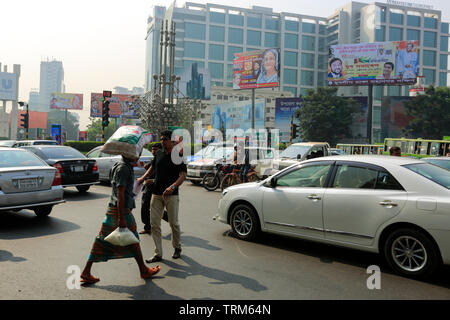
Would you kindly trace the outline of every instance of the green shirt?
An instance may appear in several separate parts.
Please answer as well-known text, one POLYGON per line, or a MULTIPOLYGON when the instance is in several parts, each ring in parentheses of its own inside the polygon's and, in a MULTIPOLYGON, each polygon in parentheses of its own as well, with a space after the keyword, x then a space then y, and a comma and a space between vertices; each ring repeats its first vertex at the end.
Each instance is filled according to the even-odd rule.
POLYGON ((110 207, 117 207, 118 191, 118 186, 125 186, 124 200, 125 204, 124 208, 127 209, 127 208, 131 209, 135 208, 135 203, 133 190, 134 184, 134 176, 133 163, 127 161, 123 159, 119 162, 113 166, 112 172, 110 177, 111 181, 112 191, 111 198, 109 204, 110 207))

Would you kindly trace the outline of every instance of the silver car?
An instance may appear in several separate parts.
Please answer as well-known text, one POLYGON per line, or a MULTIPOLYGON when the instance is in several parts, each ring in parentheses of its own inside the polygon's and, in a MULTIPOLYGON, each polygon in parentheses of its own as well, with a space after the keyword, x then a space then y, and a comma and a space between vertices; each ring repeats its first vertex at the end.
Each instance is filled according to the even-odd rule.
MULTIPOLYGON (((99 172, 99 181, 110 182, 109 175, 113 165, 121 160, 121 155, 114 155, 106 154, 100 151, 102 146, 98 146, 87 153, 86 156, 87 158, 96 160, 99 172)), ((135 178, 139 178, 146 172, 145 165, 149 163, 153 160, 153 156, 151 152, 144 148, 141 156, 139 160, 134 167, 135 178)))
POLYGON ((4 147, 0 149, 0 211, 7 210, 11 210, 18 211, 22 209, 30 209, 34 211, 37 216, 45 216, 49 215, 54 205, 65 202, 63 198, 63 189, 61 185, 61 176, 59 172, 32 153, 22 149, 4 147))
POLYGON ((435 165, 439 166, 448 170, 450 170, 450 157, 429 157, 427 158, 422 158, 423 161, 428 162, 435 165))

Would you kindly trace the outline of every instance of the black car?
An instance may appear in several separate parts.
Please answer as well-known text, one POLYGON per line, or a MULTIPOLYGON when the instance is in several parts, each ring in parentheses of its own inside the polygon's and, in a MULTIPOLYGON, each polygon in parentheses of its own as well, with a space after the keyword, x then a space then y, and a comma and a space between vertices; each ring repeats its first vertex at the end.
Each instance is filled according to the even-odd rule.
POLYGON ((62 183, 61 183, 63 187, 76 187, 79 192, 87 192, 91 185, 99 184, 99 173, 96 161, 87 158, 77 150, 71 147, 65 146, 34 145, 21 147, 22 148, 34 153, 50 165, 56 168, 61 175, 62 183))

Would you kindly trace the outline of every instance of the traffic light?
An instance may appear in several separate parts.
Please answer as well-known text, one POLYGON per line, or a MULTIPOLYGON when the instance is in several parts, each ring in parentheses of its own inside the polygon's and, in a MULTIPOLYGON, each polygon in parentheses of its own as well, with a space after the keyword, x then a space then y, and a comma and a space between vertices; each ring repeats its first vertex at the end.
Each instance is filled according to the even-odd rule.
POLYGON ((103 127, 107 127, 109 124, 109 111, 110 111, 109 107, 110 101, 106 100, 105 99, 102 103, 102 125, 103 127))
POLYGON ((111 98, 112 96, 112 91, 108 91, 104 90, 103 93, 103 98, 111 98))
POLYGON ((292 139, 294 139, 298 138, 299 134, 298 129, 299 126, 295 124, 293 124, 292 133, 292 139))
POLYGON ((23 113, 21 114, 20 115, 21 119, 20 120, 22 129, 23 128, 28 129, 29 127, 29 114, 27 113, 23 113))

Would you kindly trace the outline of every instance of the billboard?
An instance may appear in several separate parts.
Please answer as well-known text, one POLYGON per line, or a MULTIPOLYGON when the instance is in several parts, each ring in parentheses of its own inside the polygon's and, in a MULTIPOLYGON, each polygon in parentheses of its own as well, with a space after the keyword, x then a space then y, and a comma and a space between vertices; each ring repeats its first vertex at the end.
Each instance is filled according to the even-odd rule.
MULTIPOLYGON (((110 102, 109 107, 109 118, 117 118, 121 117, 128 118, 138 118, 135 111, 139 107, 133 101, 132 95, 113 94, 111 98, 107 98, 110 102)), ((102 103, 100 99, 103 98, 103 93, 91 93, 91 104, 90 117, 102 117, 102 103)))
POLYGON ((87 141, 87 131, 79 131, 78 140, 81 141, 87 141))
POLYGON ((295 118, 295 113, 301 106, 302 98, 276 98, 275 107, 275 128, 279 129, 280 135, 280 142, 290 142, 290 133, 291 117, 294 116, 294 124, 298 125, 298 119, 295 118))
POLYGON ((51 127, 51 134, 52 140, 58 141, 56 142, 60 145, 64 144, 63 143, 62 130, 62 128, 61 124, 52 124, 51 127))
MULTIPOLYGON (((219 130, 226 129, 241 129, 245 131, 251 129, 252 113, 251 115, 252 106, 251 101, 247 100, 247 101, 234 102, 220 105, 213 105, 212 123, 212 127, 219 130)), ((264 121, 265 99, 255 99, 255 129, 264 129, 264 121)))
POLYGON ((244 53, 237 53, 234 55, 233 66, 233 89, 249 89, 273 87, 278 87, 280 79, 280 48, 270 48, 261 50, 244 53))
POLYGON ((83 108, 83 94, 58 93, 51 93, 50 98, 50 109, 59 109, 68 110, 66 109, 82 110, 83 108))
POLYGON ((210 98, 211 78, 209 70, 205 68, 199 68, 197 63, 193 63, 193 64, 186 68, 184 70, 180 75, 179 88, 182 97, 188 97, 194 99, 209 100, 210 98))
MULTIPOLYGON (((29 111, 29 127, 30 129, 39 128, 43 129, 47 128, 47 112, 31 111, 29 111)), ((17 121, 17 126, 18 128, 22 128, 22 122, 19 120, 24 119, 20 116, 23 114, 26 114, 26 111, 22 110, 18 110, 17 115, 18 120, 17 121)))
POLYGON ((416 84, 418 59, 418 41, 396 41, 392 42, 381 42, 354 44, 334 45, 330 46, 330 52, 328 64, 328 84, 332 86, 367 85, 371 84, 376 85, 407 85, 416 84))
POLYGON ((17 100, 17 74, 13 73, 0 72, 0 100, 17 100))

